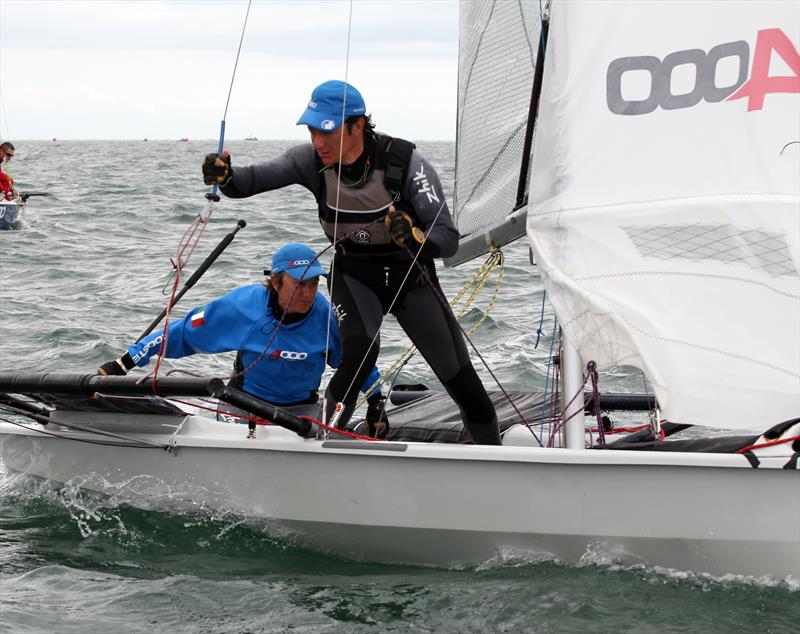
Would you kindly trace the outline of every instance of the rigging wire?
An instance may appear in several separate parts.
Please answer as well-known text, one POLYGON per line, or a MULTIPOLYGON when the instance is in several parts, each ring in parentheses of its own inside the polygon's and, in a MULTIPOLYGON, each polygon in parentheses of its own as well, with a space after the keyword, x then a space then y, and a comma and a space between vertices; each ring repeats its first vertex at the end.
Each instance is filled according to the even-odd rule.
MULTIPOLYGON (((423 241, 420 245, 419 250, 414 255, 406 246, 406 249, 412 256, 408 269, 400 284, 385 313, 382 317, 375 334, 372 338, 366 352, 354 374, 344 394, 350 393, 354 386, 356 377, 361 370, 366 360, 366 356, 372 348, 380 334, 386 315, 390 314, 402 291, 418 259, 420 253, 427 242, 430 233, 435 226, 442 211, 447 202, 443 200, 428 230, 424 235, 423 241)), ((426 278, 429 284, 435 289, 426 273, 426 278)), ((444 302, 448 309, 451 310, 447 301, 444 297, 444 302)), ((425 274, 424 267, 420 266, 420 268, 425 274)))
MULTIPOLYGON (((526 421, 489 366, 476 347, 463 327, 459 325, 465 337, 477 354, 486 368, 492 376, 500 389, 508 399, 508 401, 516 411, 525 425, 526 421)), ((399 287, 398 291, 392 301, 389 308, 386 312, 390 313, 392 307, 397 300, 404 285, 415 264, 423 273, 431 287, 436 290, 423 267, 419 265, 417 261, 419 250, 416 255, 412 253, 412 260, 406 275, 399 287)), ((345 81, 342 112, 342 125, 344 125, 344 120, 347 80, 347 72, 349 68, 349 53, 352 17, 352 0, 350 1, 350 11, 348 24, 347 53, 345 64, 345 81)), ((336 235, 336 229, 338 222, 338 208, 339 194, 341 186, 341 175, 337 173, 337 190, 336 194, 337 206, 334 223, 334 235, 336 235)), ((351 380, 350 384, 344 394, 349 394, 353 387, 355 382, 355 378, 361 370, 366 359, 366 354, 351 380)), ((367 355, 380 334, 380 330, 385 320, 385 314, 378 328, 376 333, 367 349, 367 355)), ((545 10, 539 1, 539 10, 540 25, 543 20, 543 14, 545 10)), ((431 229, 435 224, 436 220, 444 207, 445 203, 443 202, 438 211, 436 217, 431 225, 431 229)), ((445 310, 452 310, 445 297, 440 297, 445 305, 445 310)), ((340 142, 339 164, 341 164, 343 149, 342 143, 340 142)), ((333 288, 334 278, 331 274, 331 297, 333 297, 333 288)), ((323 398, 323 407, 326 413, 327 411, 325 400, 323 398)), ((428 234, 425 234, 425 240, 422 247, 428 238, 428 234)), ((544 311, 544 303, 542 309, 542 320, 544 311)), ((363 403, 363 397, 357 404, 363 403)), ((541 324, 538 332, 541 334, 541 324)), ((405 357, 407 350, 401 358, 405 357)), ((367 393, 371 392, 371 387, 367 393)), ((330 309, 333 310, 332 304, 330 309)), ((333 274, 333 266, 331 272, 333 274)), ((537 338, 537 346, 538 344, 538 336, 537 338)), ((531 430, 534 435, 536 434, 531 430)))
MULTIPOLYGON (((349 76, 349 69, 350 49, 352 30, 353 2, 350 0, 348 7, 348 20, 345 59, 345 67, 341 114, 340 135, 343 134, 343 129, 347 103, 347 88, 349 76)), ((480 354, 464 328, 459 325, 463 333, 490 373, 501 390, 505 394, 512 406, 517 412, 525 424, 524 418, 486 362, 480 354)), ((419 250, 416 254, 411 253, 412 259, 406 274, 389 306, 387 313, 390 313, 392 308, 398 299, 402 289, 413 269, 415 264, 422 268, 417 262, 419 254, 419 250)), ((336 207, 336 211, 334 217, 334 228, 333 235, 336 236, 338 232, 338 225, 339 205, 342 182, 341 172, 337 170, 336 207)), ((330 352, 331 322, 329 318, 326 330, 325 363, 327 365, 330 352)), ((438 211, 428 231, 425 235, 421 248, 427 240, 431 229, 432 229, 445 206, 447 202, 443 202, 438 211)), ((331 273, 329 293, 333 298, 333 286, 335 282, 334 270, 336 262, 334 257, 331 267, 331 273)), ((327 389, 322 400, 323 421, 327 423, 327 389)), ((367 350, 369 352, 380 334, 380 330, 385 320, 385 314, 367 350)), ((366 356, 361 362, 345 393, 349 393, 352 389, 355 381, 355 377, 363 366, 366 356)), ((254 366, 263 356, 269 346, 269 342, 260 356, 252 363, 248 367, 243 369, 240 374, 244 374, 248 370, 254 366)), ((344 146, 340 138, 338 164, 342 164, 344 146)), ((224 133, 224 117, 221 128, 221 136, 219 152, 220 155, 222 151, 222 136, 224 133)), ((446 305, 446 309, 453 311, 445 298, 440 298, 446 305)), ((326 248, 317 255, 315 262, 328 249, 326 248)), ((468 301, 468 303, 474 299, 477 289, 476 289, 468 301)), ((329 305, 329 311, 335 311, 332 301, 329 305)), ((335 240, 328 248, 333 247, 340 241, 335 240)), ((489 315, 486 312, 478 325, 489 315)), ((427 282, 432 285, 432 283, 426 274, 427 282)), ((278 324, 278 329, 283 320, 283 317, 278 324)), ((277 334, 277 328, 276 331, 271 339, 277 334)), ((237 64, 239 55, 237 51, 237 64)), ((234 76, 235 74, 236 66, 234 66, 234 76)), ((214 185, 214 193, 216 190, 216 185, 214 185)), ((164 346, 166 342, 162 342, 162 347, 164 346)), ((230 98, 230 92, 229 90, 228 101, 230 98)), ((245 26, 247 21, 247 16, 245 19, 245 26)), ((243 28, 242 39, 244 35, 244 30, 243 28)), ((248 14, 250 6, 248 3, 248 14)), ((493 296, 492 304, 495 301, 493 296)), ((231 86, 232 87, 233 78, 232 77, 231 86)), ((476 327, 470 331, 475 331, 476 327)), ((241 40, 239 49, 241 49, 241 40)), ((395 375, 393 383, 397 376, 395 375)))
MULTIPOLYGON (((456 316, 456 320, 461 320, 487 282, 494 269, 499 265, 500 271, 492 295, 488 304, 477 323, 471 327, 467 334, 471 335, 477 331, 489 316, 496 302, 505 272, 503 252, 499 249, 495 247, 487 259, 458 292, 450 302, 451 306, 455 306, 471 287, 473 289, 456 316)), ((411 343, 382 374, 391 375, 397 367, 398 369, 387 393, 391 393, 391 388, 399 377, 399 372, 405 367, 416 352, 416 346, 411 343)), ((364 393, 360 396, 356 404, 356 409, 366 401, 366 394, 370 394, 374 388, 384 381, 380 378, 364 393)))
MULTIPOLYGON (((0 120, 5 126, 6 136, 5 140, 10 140, 10 130, 8 124, 8 112, 5 105, 4 96, 5 92, 2 79, 5 75, 0 67, 0 120)), ((2 26, 5 22, 0 15, 0 40, 2 40, 2 26)), ((0 125, 0 137, 2 137, 2 125, 0 125)), ((0 3, 0 13, 2 13, 2 3, 0 3)))
MULTIPOLYGON (((350 49, 352 30, 353 0, 349 1, 345 62, 345 67, 342 103, 341 122, 340 129, 344 134, 342 129, 345 124, 345 118, 349 69, 350 49)), ((385 314, 390 313, 400 294, 418 259, 419 251, 412 255, 412 260, 405 275, 385 314)), ((334 216, 334 226, 333 235, 336 236, 338 232, 339 205, 342 182, 341 171, 337 171, 336 210, 334 216)), ((421 250, 427 241, 430 230, 434 227, 447 201, 443 201, 420 247, 421 250)), ((361 370, 366 360, 366 354, 354 374, 344 394, 348 394, 353 388, 356 377, 361 370)), ((333 299, 333 288, 335 281, 334 273, 336 260, 334 256, 331 268, 329 294, 333 299)), ((381 327, 386 319, 384 315, 367 349, 367 355, 380 334, 381 327)), ((327 366, 330 344, 330 318, 326 332, 325 361, 327 366)), ((322 399, 323 422, 327 423, 327 388, 322 399)), ((499 381, 494 375, 485 360, 481 356, 482 360, 502 391, 506 393, 499 381)), ((340 138, 338 164, 342 165, 343 153, 343 144, 340 138)), ((462 326, 462 331, 471 345, 475 348, 466 332, 462 326)), ((333 312, 334 308, 331 300, 328 310, 333 312)), ((443 298, 448 310, 452 310, 444 297, 443 298)), ((509 401, 514 409, 517 409, 510 397, 509 401)), ((427 283, 432 284, 429 278, 427 283)), ((357 405, 363 402, 362 399, 357 405)), ((476 353, 480 355, 476 348, 476 353)), ((371 392, 371 388, 367 393, 371 392)))
POLYGON ((0 88, 0 118, 5 126, 6 134, 6 140, 9 140, 11 137, 10 133, 10 129, 8 125, 8 114, 4 99, 4 94, 1 86, 0 88))
POLYGON ((543 323, 544 319, 544 315, 546 303, 546 294, 547 296, 546 289, 544 291, 543 289, 541 310, 539 324, 536 331, 536 341, 534 345, 534 349, 537 349, 540 341, 541 336, 544 334, 542 330, 543 323))
MULTIPOLYGON (((221 156, 223 149, 225 129, 227 113, 230 101, 235 78, 245 33, 250 11, 252 0, 248 0, 248 4, 238 46, 227 97, 223 115, 220 126, 220 134, 217 155, 221 156)), ((212 187, 211 197, 216 196, 218 187, 216 181, 212 187)))
MULTIPOLYGON (((154 448, 166 450, 169 446, 156 443, 140 438, 132 437, 78 425, 56 422, 55 424, 69 429, 100 436, 106 436, 118 440, 122 440, 134 444, 128 445, 121 445, 133 448, 145 448, 150 449, 154 448)), ((30 426, 30 425, 12 421, 0 416, 0 421, 19 427, 33 431, 38 433, 44 435, 81 442, 106 446, 120 446, 116 443, 95 441, 87 439, 70 437, 30 426)), ((27 415, 32 418, 33 416, 27 415)))
MULTIPOLYGON (((169 322, 176 292, 180 286, 181 274, 195 250, 208 223, 212 210, 212 203, 220 201, 217 192, 218 187, 216 182, 212 186, 212 191, 206 194, 207 201, 196 218, 192 222, 184 233, 179 242, 175 258, 171 260, 174 271, 174 281, 172 291, 168 300, 165 316, 162 341, 159 348, 155 367, 152 373, 153 381, 153 392, 157 393, 157 379, 162 360, 167 348, 169 322)), ((252 0, 248 0, 247 8, 238 46, 223 115, 220 126, 220 132, 217 155, 221 155, 223 149, 226 119, 246 28, 252 3, 252 0)))
MULTIPOLYGON (((558 326, 558 321, 556 317, 554 317, 553 322, 553 331, 552 331, 550 348, 548 354, 548 360, 545 380, 544 397, 542 404, 539 427, 540 429, 540 434, 544 434, 544 425, 548 410, 548 390, 551 374, 553 371, 553 352, 558 326)), ((552 379, 555 385, 555 375, 552 379)))
MULTIPOLYGON (((523 425, 528 424, 523 415, 498 378, 476 346, 462 325, 456 319, 456 323, 467 341, 513 409, 519 417, 523 425)), ((416 263, 419 269, 445 310, 449 310, 452 315, 452 310, 446 299, 438 288, 433 283, 426 269, 417 263, 416 256, 412 264, 416 263)), ((537 441, 541 442, 532 430, 537 441)))
MULTIPOLYGON (((349 76, 349 70, 350 48, 352 28, 353 0, 349 1, 345 61, 345 65, 340 132, 339 153, 339 165, 341 166, 343 155, 343 147, 342 136, 344 132, 344 117, 346 110, 347 87, 349 76)), ((333 302, 333 291, 334 291, 336 259, 334 255, 331 264, 329 283, 329 295, 332 299, 329 303, 329 318, 327 322, 324 366, 327 367, 330 347, 331 329, 330 313, 334 311, 333 302)), ((333 234, 335 244, 338 227, 338 219, 340 204, 341 180, 341 169, 337 171, 336 206, 333 234)), ((327 424, 327 389, 323 392, 322 405, 322 415, 323 423, 327 424)), ((346 393, 351 389, 351 385, 346 393)))

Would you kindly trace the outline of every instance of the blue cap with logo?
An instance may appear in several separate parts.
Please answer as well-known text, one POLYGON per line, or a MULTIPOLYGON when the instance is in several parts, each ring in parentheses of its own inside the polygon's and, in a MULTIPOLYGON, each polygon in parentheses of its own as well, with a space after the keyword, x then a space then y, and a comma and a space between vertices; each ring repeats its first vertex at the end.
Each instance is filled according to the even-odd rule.
POLYGON ((286 272, 298 281, 307 280, 321 275, 327 276, 326 272, 316 258, 314 251, 305 244, 297 243, 289 243, 277 250, 273 255, 271 273, 286 272))
POLYGON ((351 116, 365 115, 366 109, 363 98, 357 89, 351 85, 339 80, 329 80, 316 87, 312 93, 311 98, 305 111, 298 121, 296 125, 306 125, 324 131, 332 131, 338 128, 343 122, 342 114, 344 111, 344 119, 351 116))

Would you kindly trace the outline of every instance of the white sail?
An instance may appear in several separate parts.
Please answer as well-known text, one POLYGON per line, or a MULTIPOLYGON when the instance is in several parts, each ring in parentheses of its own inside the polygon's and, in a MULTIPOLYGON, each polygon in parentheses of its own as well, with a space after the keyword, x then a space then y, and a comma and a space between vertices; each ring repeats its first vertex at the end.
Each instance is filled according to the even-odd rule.
POLYGON ((728 428, 762 427, 800 415, 800 60, 798 56, 799 2, 553 2, 530 188, 527 233, 562 327, 585 363, 592 359, 602 368, 631 364, 642 369, 653 385, 664 415, 670 420, 728 428))
MULTIPOLYGON (((461 237, 474 236, 475 247, 463 243, 456 257, 447 263, 454 264, 487 251, 489 240, 501 245, 525 234, 524 205, 518 204, 517 198, 541 23, 538 2, 515 0, 477 0, 460 4, 460 23, 456 170, 453 215, 461 237), (502 226, 515 211, 522 217, 511 227, 502 226), (498 226, 502 235, 491 239, 485 234, 498 226)), ((528 178, 526 173, 522 178, 524 184, 528 178)))

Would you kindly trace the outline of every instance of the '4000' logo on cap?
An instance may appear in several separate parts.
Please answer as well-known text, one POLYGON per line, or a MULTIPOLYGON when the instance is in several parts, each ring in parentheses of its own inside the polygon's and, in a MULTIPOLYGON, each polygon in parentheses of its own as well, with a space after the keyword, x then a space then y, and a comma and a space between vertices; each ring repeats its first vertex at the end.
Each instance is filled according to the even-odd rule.
POLYGON ((306 259, 301 259, 303 260, 299 260, 291 261, 289 264, 290 267, 305 265, 309 265, 310 264, 310 260, 306 259))
POLYGON ((335 122, 331 120, 323 120, 321 124, 321 128, 324 130, 333 130, 335 127, 335 122))

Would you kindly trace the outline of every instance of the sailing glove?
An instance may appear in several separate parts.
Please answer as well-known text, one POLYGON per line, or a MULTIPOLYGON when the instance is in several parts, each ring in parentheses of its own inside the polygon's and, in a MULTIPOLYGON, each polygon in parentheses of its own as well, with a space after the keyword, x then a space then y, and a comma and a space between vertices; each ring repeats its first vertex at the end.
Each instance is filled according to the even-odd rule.
POLYGON ((231 176, 231 159, 226 150, 221 157, 216 153, 207 154, 202 165, 202 171, 205 185, 211 185, 215 183, 224 187, 231 176))
POLYGON ((403 211, 392 208, 391 207, 385 218, 384 222, 392 240, 396 245, 402 247, 409 246, 413 239, 421 245, 424 241, 425 237, 424 233, 419 227, 415 227, 409 214, 403 211))
POLYGON ((123 355, 119 358, 101 365, 97 373, 103 376, 124 376, 136 365, 128 352, 123 355))
POLYGON ((377 392, 368 398, 368 405, 365 420, 366 435, 375 438, 381 439, 385 437, 389 430, 389 421, 385 411, 386 399, 382 397, 380 393, 377 392))

